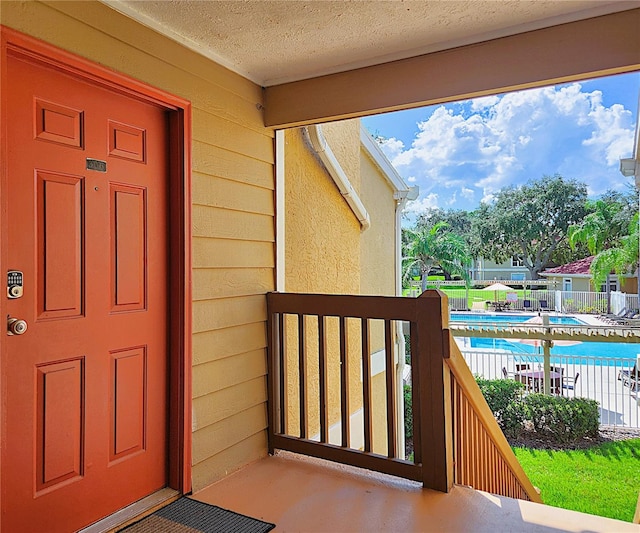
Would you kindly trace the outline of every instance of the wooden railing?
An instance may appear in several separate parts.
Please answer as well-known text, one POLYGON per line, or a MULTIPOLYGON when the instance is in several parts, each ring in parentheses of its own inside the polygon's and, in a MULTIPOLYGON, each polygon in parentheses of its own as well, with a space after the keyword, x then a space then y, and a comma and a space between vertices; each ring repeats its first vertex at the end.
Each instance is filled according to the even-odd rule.
POLYGON ((268 327, 268 386, 269 450, 283 449, 419 481, 426 487, 447 492, 455 482, 503 495, 536 501, 541 500, 517 462, 449 332, 446 294, 432 289, 418 298, 271 293, 267 295, 268 327), (399 320, 410 323, 413 429, 413 460, 404 459, 404 450, 398 449, 398 421, 404 415, 398 404, 395 351, 397 342, 395 325, 399 320), (373 380, 372 339, 374 335, 384 359, 384 451, 380 450, 380 427, 375 427, 373 380), (353 434, 354 412, 358 412, 361 422, 357 429, 362 439, 353 434), (332 438, 332 428, 338 436, 332 438))
POLYGON ((456 483, 470 486, 476 489, 520 499, 541 502, 540 496, 527 477, 499 427, 457 345, 452 341, 450 358, 445 361, 451 373, 453 417, 454 428, 453 433, 455 470, 454 477, 456 483))

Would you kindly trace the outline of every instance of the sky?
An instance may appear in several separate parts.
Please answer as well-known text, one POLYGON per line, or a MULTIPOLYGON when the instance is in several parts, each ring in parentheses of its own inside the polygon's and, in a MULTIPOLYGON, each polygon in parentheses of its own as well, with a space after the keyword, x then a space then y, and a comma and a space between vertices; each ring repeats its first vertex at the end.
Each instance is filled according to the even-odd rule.
POLYGON ((421 193, 416 201, 407 203, 408 221, 429 207, 472 210, 482 201, 489 202, 502 187, 522 184, 545 175, 559 174, 586 183, 590 197, 595 198, 609 189, 624 190, 633 178, 626 178, 619 172, 619 159, 632 156, 640 90, 640 72, 517 92, 367 117, 361 121, 372 135, 384 138, 381 144, 383 150, 398 172, 409 185, 418 185, 421 193))

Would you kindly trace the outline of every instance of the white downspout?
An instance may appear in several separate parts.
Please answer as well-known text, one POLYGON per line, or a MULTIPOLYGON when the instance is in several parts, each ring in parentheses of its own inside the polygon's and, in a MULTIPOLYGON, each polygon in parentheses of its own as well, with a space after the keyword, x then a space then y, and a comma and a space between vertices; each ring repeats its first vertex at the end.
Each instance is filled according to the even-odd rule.
POLYGON ((322 161, 331 177, 349 206, 359 221, 361 226, 361 231, 367 230, 370 226, 370 216, 337 159, 333 153, 324 136, 320 125, 313 125, 305 128, 311 145, 322 161))

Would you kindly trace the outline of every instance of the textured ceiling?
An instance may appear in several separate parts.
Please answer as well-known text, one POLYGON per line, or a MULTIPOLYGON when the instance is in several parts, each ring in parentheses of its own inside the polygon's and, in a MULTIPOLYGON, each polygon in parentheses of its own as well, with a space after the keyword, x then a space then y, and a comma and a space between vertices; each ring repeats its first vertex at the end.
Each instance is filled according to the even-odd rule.
POLYGON ((640 6, 640 1, 562 0, 378 0, 335 1, 263 0, 211 1, 178 0, 102 0, 113 8, 155 29, 260 84, 266 86, 342 71, 445 49, 640 6))

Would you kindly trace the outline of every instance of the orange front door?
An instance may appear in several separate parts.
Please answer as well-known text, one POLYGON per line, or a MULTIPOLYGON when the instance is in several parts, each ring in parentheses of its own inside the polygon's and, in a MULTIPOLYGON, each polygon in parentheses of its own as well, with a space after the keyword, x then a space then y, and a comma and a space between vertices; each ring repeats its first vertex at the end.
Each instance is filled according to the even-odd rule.
POLYGON ((89 524, 165 486, 167 482, 167 132, 166 113, 162 108, 11 55, 7 62, 8 88, 7 100, 8 120, 7 198, 9 227, 3 229, 2 238, 8 240, 9 268, 23 272, 24 296, 7 301, 8 315, 28 322, 26 333, 8 337, 2 363, 2 532, 72 531, 89 524))

